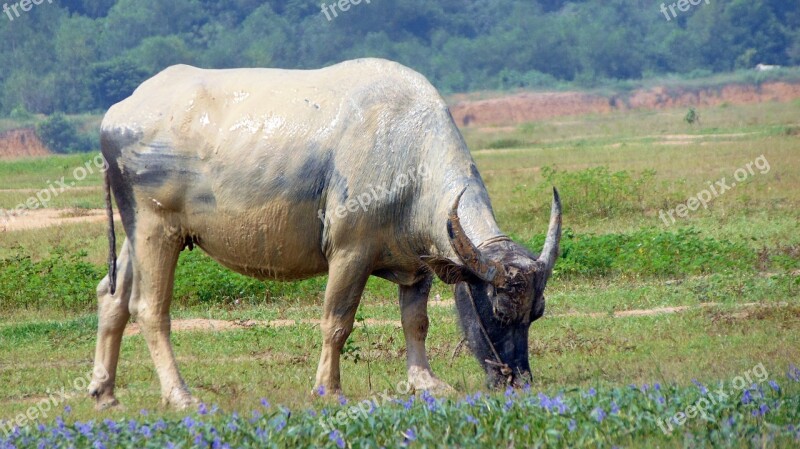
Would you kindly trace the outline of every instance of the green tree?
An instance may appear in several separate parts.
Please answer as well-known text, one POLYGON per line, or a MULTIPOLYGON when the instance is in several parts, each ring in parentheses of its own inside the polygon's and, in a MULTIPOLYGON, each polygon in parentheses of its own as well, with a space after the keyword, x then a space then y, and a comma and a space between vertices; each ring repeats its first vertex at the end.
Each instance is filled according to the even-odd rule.
POLYGON ((149 73, 129 59, 122 58, 107 62, 93 64, 90 71, 90 82, 92 94, 97 107, 105 109, 126 98, 148 77, 149 73))

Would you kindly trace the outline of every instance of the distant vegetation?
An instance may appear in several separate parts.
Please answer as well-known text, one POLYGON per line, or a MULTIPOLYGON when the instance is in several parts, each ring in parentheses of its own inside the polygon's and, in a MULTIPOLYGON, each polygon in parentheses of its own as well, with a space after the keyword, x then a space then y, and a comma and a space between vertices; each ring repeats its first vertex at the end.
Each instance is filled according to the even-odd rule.
POLYGON ((789 66, 800 64, 800 2, 780 0, 740 0, 704 2, 668 21, 655 3, 641 0, 444 0, 438 1, 406 0, 362 2, 328 21, 316 0, 234 0, 223 2, 208 0, 65 0, 42 4, 12 20, 0 19, 0 116, 16 112, 46 113, 100 112, 131 93, 141 81, 168 66, 179 62, 209 67, 263 66, 312 69, 355 57, 376 56, 397 60, 422 72, 446 93, 484 89, 551 88, 565 85, 595 87, 625 80, 639 80, 678 74, 689 80, 738 69, 750 69, 759 63, 789 66))

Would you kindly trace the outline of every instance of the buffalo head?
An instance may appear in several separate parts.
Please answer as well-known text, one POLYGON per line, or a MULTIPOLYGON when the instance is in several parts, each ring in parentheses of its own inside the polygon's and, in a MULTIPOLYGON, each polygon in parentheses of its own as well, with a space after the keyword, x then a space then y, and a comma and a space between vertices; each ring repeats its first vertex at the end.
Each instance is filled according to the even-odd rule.
POLYGON ((487 373, 489 384, 494 387, 505 385, 520 386, 531 379, 528 351, 528 334, 531 323, 543 315, 545 307, 544 289, 551 274, 558 254, 561 234, 561 205, 558 193, 555 188, 549 228, 541 255, 535 255, 522 246, 505 237, 491 239, 477 247, 466 235, 459 219, 458 210, 461 194, 455 201, 448 217, 447 228, 451 244, 462 263, 465 273, 456 281, 455 296, 459 319, 469 347, 487 373))

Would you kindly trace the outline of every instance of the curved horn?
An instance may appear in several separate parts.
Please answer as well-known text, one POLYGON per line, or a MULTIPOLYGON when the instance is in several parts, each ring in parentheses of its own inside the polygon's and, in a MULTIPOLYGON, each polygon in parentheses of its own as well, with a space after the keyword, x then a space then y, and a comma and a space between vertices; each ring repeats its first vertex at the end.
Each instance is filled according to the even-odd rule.
POLYGON ((505 282, 505 271, 502 264, 485 258, 478 249, 467 236, 460 222, 458 211, 460 200, 467 188, 465 187, 459 194, 452 206, 447 223, 447 229, 451 244, 454 250, 463 263, 470 271, 483 280, 498 286, 505 282))
POLYGON ((551 275, 559 252, 559 247, 561 235, 562 221, 562 211, 559 193, 555 187, 553 189, 553 199, 549 227, 546 239, 541 253, 538 260, 543 263, 548 277, 551 275))

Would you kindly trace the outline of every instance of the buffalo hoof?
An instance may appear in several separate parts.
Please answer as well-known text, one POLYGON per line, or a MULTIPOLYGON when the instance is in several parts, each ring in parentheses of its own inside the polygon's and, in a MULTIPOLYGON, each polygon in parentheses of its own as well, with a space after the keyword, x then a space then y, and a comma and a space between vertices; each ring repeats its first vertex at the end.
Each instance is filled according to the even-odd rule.
POLYGON ((96 398, 95 409, 97 411, 105 411, 111 409, 121 409, 123 408, 119 401, 115 397, 111 396, 106 398, 96 398))
POLYGON ((448 384, 435 376, 428 370, 421 369, 417 370, 413 369, 409 371, 409 383, 415 391, 427 391, 435 395, 448 395, 456 392, 456 390, 448 384))
POLYGON ((116 398, 110 388, 92 384, 89 389, 89 395, 95 399, 95 411, 102 411, 114 408, 121 408, 120 402, 116 398))
POLYGON ((175 388, 168 397, 162 399, 162 404, 175 410, 180 411, 186 410, 191 408, 195 408, 201 404, 199 400, 191 395, 187 389, 179 389, 175 388))

